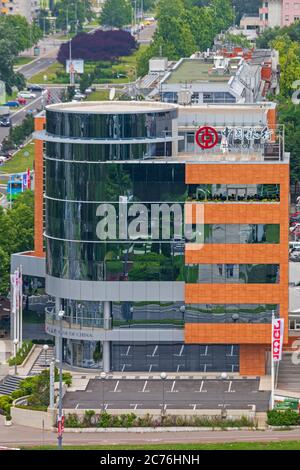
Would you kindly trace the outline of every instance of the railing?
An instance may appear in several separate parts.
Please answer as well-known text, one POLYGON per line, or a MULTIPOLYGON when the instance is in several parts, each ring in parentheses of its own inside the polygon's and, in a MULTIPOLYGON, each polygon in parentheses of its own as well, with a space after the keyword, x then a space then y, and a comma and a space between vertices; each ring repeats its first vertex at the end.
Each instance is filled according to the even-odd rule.
MULTIPOLYGON (((110 317, 109 319, 80 316, 75 314, 73 315, 65 314, 62 320, 62 327, 72 329, 84 329, 89 328, 93 330, 98 329, 110 330, 112 327, 112 320, 110 317)), ((60 322, 53 308, 45 308, 46 316, 46 323, 49 325, 58 325, 60 322)))

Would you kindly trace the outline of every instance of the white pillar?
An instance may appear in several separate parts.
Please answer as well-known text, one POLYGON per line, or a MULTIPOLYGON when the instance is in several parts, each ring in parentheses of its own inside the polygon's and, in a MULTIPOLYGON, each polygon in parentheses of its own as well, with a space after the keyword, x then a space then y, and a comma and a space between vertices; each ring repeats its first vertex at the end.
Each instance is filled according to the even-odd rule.
MULTIPOLYGON (((111 330, 111 317, 112 303, 109 301, 105 301, 103 307, 104 328, 107 330, 111 330)), ((110 341, 104 341, 103 344, 103 368, 104 372, 108 373, 110 370, 110 341)))
MULTIPOLYGON (((58 361, 60 359, 59 344, 59 333, 58 329, 59 327, 59 323, 58 320, 56 324, 57 326, 55 340, 55 356, 58 361)), ((58 313, 61 309, 61 298, 57 297, 55 297, 55 311, 56 317, 55 322, 58 318, 58 313)))
POLYGON ((103 369, 106 373, 110 372, 110 341, 104 341, 103 344, 103 369))

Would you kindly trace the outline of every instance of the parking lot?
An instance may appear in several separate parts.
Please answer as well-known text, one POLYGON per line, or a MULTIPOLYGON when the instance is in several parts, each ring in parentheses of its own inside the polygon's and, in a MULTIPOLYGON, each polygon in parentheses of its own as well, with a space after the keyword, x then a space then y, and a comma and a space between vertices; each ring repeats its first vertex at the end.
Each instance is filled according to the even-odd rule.
POLYGON ((157 378, 144 379, 126 379, 91 379, 85 391, 67 392, 63 400, 63 407, 70 409, 103 409, 107 410, 118 409, 130 409, 134 410, 143 409, 160 409, 164 407, 165 411, 177 409, 195 410, 200 409, 251 409, 255 404, 257 412, 267 410, 270 397, 270 392, 259 391, 259 379, 230 379, 226 380, 208 379, 191 379, 164 380, 157 378))

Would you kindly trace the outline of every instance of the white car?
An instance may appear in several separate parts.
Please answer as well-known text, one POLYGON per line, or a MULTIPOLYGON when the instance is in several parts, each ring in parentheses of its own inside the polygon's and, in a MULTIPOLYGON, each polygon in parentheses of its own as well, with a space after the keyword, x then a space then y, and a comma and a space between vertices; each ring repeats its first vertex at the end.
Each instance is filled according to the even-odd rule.
POLYGON ((86 98, 86 95, 85 94, 77 93, 76 93, 73 98, 73 99, 78 100, 82 100, 86 98))
POLYGON ((28 91, 22 91, 18 93, 18 97, 27 99, 31 99, 36 98, 36 94, 33 93, 28 91))

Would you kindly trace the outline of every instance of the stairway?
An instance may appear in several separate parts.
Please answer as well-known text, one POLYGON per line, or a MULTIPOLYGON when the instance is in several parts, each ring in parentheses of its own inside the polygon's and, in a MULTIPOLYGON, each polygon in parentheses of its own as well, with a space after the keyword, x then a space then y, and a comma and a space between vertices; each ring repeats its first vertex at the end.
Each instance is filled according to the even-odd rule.
POLYGON ((38 357, 34 363, 30 371, 29 375, 37 375, 41 373, 41 372, 49 367, 51 361, 55 355, 54 351, 54 347, 50 346, 45 355, 45 352, 42 348, 38 357))
POLYGON ((296 391, 300 393, 300 364, 293 364, 292 359, 292 353, 283 353, 282 358, 279 364, 279 368, 277 384, 277 389, 283 390, 287 390, 296 391))
POLYGON ((18 389, 20 382, 25 379, 15 376, 9 375, 4 378, 2 382, 0 382, 0 396, 3 395, 9 395, 14 391, 18 389))

